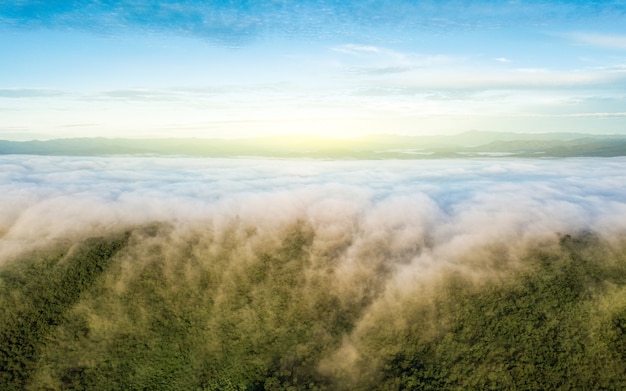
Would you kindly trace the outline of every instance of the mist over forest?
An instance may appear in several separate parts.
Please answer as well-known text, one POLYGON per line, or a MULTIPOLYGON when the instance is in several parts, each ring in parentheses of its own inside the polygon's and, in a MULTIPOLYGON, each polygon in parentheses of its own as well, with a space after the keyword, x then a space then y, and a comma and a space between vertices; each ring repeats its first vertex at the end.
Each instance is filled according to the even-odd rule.
POLYGON ((99 390, 170 389, 201 390, 622 389, 626 387, 626 187, 626 158, 536 158, 385 160, 239 159, 160 157, 102 157, 4 155, 0 157, 0 380, 6 390, 76 389, 99 390))

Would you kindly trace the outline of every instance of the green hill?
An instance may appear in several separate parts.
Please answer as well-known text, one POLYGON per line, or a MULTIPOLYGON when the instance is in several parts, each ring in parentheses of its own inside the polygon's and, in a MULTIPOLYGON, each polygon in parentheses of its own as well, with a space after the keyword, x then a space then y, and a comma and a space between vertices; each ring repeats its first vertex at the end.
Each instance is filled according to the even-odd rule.
POLYGON ((341 246, 321 251, 313 245, 317 234, 303 222, 295 222, 275 238, 250 228, 234 226, 219 234, 205 230, 177 232, 169 225, 155 224, 74 243, 70 241, 10 260, 0 268, 0 378, 4 390, 172 390, 312 390, 625 389, 626 381, 626 241, 607 242, 590 233, 562 235, 559 241, 538 241, 524 250, 515 268, 505 243, 495 243, 468 258, 481 256, 482 270, 444 268, 420 285, 405 286, 390 296, 386 289, 392 281, 393 265, 375 263, 348 278, 337 262, 347 249, 341 246))

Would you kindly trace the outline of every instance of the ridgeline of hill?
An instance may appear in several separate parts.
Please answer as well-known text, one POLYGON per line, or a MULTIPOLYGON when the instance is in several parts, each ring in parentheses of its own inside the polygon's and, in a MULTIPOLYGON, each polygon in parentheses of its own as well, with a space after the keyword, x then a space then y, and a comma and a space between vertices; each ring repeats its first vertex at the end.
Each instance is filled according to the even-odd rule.
POLYGON ((0 154, 61 155, 78 156, 129 155, 218 157, 261 157, 355 159, 401 159, 475 157, 603 157, 626 156, 626 135, 596 135, 577 133, 515 133, 471 131, 453 136, 413 136, 377 135, 347 139, 327 139, 316 137, 272 137, 229 139, 174 138, 160 139, 83 138, 23 141, 12 141, 0 140, 0 154))

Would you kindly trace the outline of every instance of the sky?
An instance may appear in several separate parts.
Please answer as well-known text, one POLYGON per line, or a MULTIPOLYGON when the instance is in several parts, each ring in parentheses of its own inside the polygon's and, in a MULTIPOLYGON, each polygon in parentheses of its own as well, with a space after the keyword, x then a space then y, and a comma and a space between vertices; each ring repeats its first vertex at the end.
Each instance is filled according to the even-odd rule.
POLYGON ((331 0, 285 1, 208 1, 190 0, 166 1, 0 0, 0 139, 21 140, 73 137, 183 137, 230 138, 273 135, 349 137, 371 134, 443 135, 468 131, 626 133, 626 4, 622 1, 417 1, 399 0, 341 1, 331 0))

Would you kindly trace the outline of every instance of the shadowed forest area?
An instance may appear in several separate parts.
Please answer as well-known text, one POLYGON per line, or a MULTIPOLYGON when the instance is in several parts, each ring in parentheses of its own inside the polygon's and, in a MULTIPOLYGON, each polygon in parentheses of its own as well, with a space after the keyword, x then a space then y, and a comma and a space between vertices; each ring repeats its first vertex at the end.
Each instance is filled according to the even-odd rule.
POLYGON ((269 233, 235 222, 222 231, 154 223, 77 241, 68 240, 15 257, 0 267, 0 382, 5 390, 100 390, 139 389, 236 390, 583 389, 625 389, 626 385, 626 247, 624 240, 609 239, 587 232, 536 239, 521 248, 498 242, 420 270, 410 257, 429 251, 427 242, 400 256, 381 242, 355 248, 353 237, 338 234, 336 240, 321 239, 307 222, 297 221, 278 232, 269 233))

